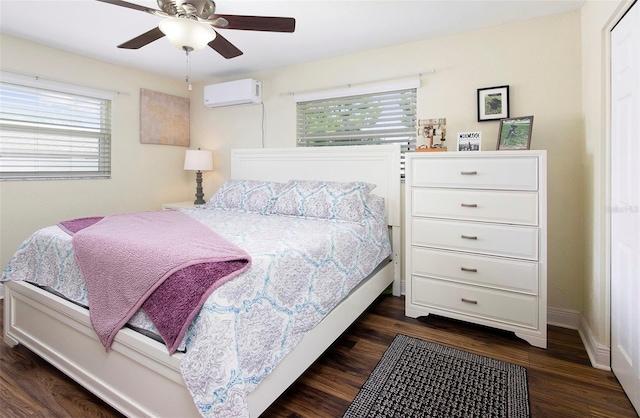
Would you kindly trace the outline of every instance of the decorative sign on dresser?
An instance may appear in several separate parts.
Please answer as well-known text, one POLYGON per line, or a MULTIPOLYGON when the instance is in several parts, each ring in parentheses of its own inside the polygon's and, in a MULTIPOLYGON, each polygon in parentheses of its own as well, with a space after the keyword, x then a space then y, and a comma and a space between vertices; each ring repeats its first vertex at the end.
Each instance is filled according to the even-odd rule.
POLYGON ((546 151, 502 151, 467 153, 424 153, 406 154, 405 250, 406 276, 406 315, 412 318, 435 314, 511 331, 534 346, 543 348, 547 347, 547 208, 546 151))

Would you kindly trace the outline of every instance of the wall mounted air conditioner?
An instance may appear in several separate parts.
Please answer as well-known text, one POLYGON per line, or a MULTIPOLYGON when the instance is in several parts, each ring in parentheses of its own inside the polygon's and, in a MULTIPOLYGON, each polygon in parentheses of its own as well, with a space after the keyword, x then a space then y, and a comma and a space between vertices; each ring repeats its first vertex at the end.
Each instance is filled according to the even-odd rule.
POLYGON ((239 80, 215 84, 205 86, 204 91, 204 105, 211 108, 216 107, 262 103, 262 82, 252 79, 243 79, 239 80))

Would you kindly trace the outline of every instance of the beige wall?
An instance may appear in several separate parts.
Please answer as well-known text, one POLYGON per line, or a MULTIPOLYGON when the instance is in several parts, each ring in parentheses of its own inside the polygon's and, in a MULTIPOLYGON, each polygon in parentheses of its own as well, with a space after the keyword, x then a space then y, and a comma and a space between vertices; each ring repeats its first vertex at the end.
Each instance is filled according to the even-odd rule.
POLYGON ((27 42, 3 35, 1 41, 0 61, 3 69, 16 70, 108 90, 126 92, 131 94, 115 96, 112 103, 112 178, 101 180, 27 181, 0 181, 0 264, 5 268, 10 257, 24 239, 37 229, 69 218, 130 211, 160 209, 162 202, 184 201, 193 198, 190 187, 193 181, 190 174, 182 170, 185 147, 139 144, 139 91, 141 87, 181 96, 188 96, 188 90, 184 83, 83 57, 27 42))
MULTIPOLYGON (((511 116, 535 115, 531 148, 548 150, 549 168, 549 292, 549 306, 580 311, 582 307, 584 253, 582 243, 584 239, 582 165, 584 157, 581 99, 580 11, 576 11, 498 27, 385 48, 377 50, 241 76, 255 78, 263 82, 264 98, 264 140, 267 147, 292 147, 296 145, 295 124, 296 108, 289 92, 313 90, 412 75, 423 74, 418 94, 418 114, 420 118, 446 117, 449 140, 453 143, 457 132, 482 131, 482 150, 495 150, 499 122, 477 122, 476 89, 506 84, 510 86, 511 116), (434 74, 427 73, 433 68, 437 69, 434 74)), ((202 86, 218 80, 210 80, 194 87, 192 98, 192 133, 216 154, 217 172, 208 177, 217 186, 229 176, 229 150, 235 147, 261 147, 263 125, 262 107, 258 105, 208 109, 202 105, 202 86)))
MULTIPOLYGON (((205 173, 205 199, 229 176, 229 153, 232 148, 261 147, 295 147, 295 106, 290 93, 422 74, 418 98, 419 118, 447 117, 449 138, 452 144, 458 131, 482 131, 484 151, 495 149, 499 122, 476 122, 476 88, 506 84, 510 86, 511 116, 535 115, 531 148, 548 150, 549 164, 549 306, 580 311, 600 294, 600 287, 584 289, 585 258, 592 256, 583 244, 594 214, 584 212, 585 197, 597 200, 584 178, 588 150, 584 145, 582 105, 585 82, 581 78, 585 58, 581 57, 581 13, 577 11, 507 25, 257 73, 240 75, 236 78, 254 77, 264 83, 264 105, 209 109, 202 106, 204 85, 220 81, 214 78, 195 85, 191 95, 191 145, 214 150, 214 172, 205 173)), ((138 105, 140 87, 187 96, 183 83, 43 47, 2 36, 2 66, 109 89, 130 92, 131 96, 119 96, 114 99, 113 176, 111 180, 71 181, 0 182, 1 261, 3 266, 20 242, 35 229, 67 218, 135 210, 157 209, 162 202, 191 199, 193 178, 181 169, 184 148, 139 144, 138 105)), ((602 315, 602 309, 594 309, 594 318, 602 315)))

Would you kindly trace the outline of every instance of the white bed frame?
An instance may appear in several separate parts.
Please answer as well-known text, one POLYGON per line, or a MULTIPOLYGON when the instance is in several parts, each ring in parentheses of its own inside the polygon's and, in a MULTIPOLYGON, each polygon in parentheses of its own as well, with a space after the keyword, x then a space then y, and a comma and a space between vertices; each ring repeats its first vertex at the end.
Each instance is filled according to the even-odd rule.
MULTIPOLYGON (((5 342, 11 346, 24 345, 128 417, 195 417, 200 416, 184 383, 179 367, 182 353, 169 356, 165 345, 124 327, 117 335, 109 353, 105 351, 90 323, 87 310, 25 282, 7 282, 5 286, 4 316, 5 342)), ((282 181, 293 179, 344 181, 360 180, 378 185, 373 192, 385 198, 387 205, 393 250, 392 261, 381 267, 368 279, 363 282, 311 331, 304 337, 300 343, 247 398, 251 417, 257 417, 306 370, 392 282, 394 295, 400 296, 399 250, 400 240, 400 147, 389 145, 366 146, 316 148, 248 149, 232 151, 232 178, 282 181)))

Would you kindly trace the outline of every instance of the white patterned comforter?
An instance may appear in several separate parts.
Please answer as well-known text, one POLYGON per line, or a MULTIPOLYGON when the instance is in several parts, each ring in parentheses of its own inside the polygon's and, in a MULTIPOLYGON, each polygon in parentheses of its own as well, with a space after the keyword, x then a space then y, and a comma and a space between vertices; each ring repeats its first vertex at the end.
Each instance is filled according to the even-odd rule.
MULTIPOLYGON (((250 254, 253 261, 250 269, 221 287, 211 295, 191 325, 185 337, 186 352, 181 363, 181 370, 196 405, 204 417, 249 417, 245 398, 275 367, 288 352, 364 278, 370 274, 391 253, 386 221, 383 217, 371 215, 360 223, 257 214, 198 208, 182 210, 250 254)), ((88 302, 84 282, 74 258, 70 237, 55 225, 36 232, 19 248, 4 271, 2 280, 24 280, 48 287, 85 306, 88 302)), ((149 328, 145 314, 140 313, 132 318, 133 325, 149 328)))

